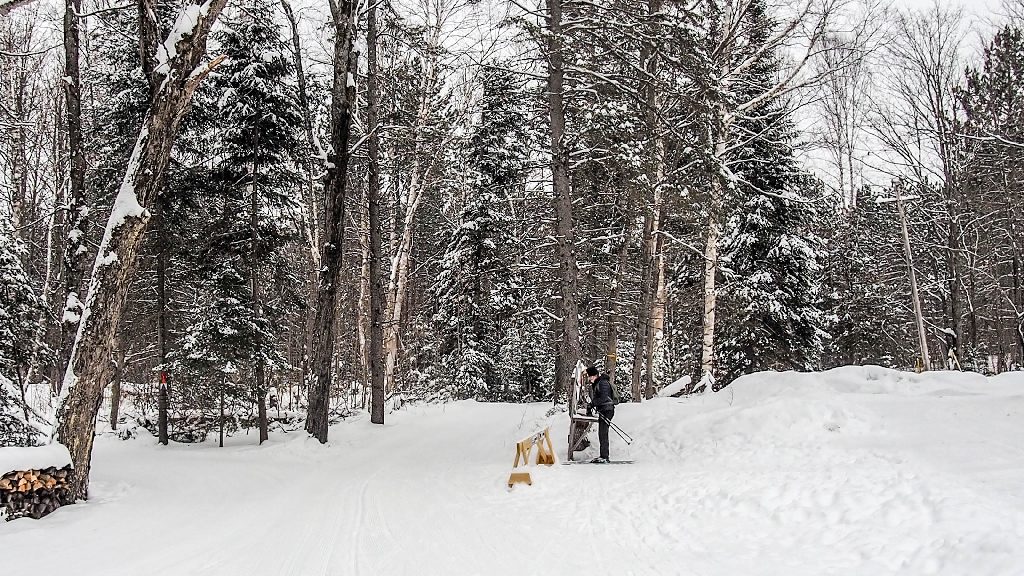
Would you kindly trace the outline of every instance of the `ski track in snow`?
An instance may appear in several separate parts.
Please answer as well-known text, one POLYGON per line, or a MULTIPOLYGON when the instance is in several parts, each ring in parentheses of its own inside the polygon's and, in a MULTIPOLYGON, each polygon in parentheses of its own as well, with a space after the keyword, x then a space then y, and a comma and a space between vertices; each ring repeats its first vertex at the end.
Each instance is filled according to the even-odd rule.
MULTIPOLYGON (((565 457, 566 415, 544 418, 549 405, 488 405, 471 402, 413 407, 390 416, 386 427, 374 426, 361 417, 333 426, 327 447, 298 433, 273 436, 269 444, 255 447, 255 434, 232 437, 224 450, 212 445, 158 447, 150 437, 124 442, 105 435, 97 440, 92 502, 63 508, 42 521, 0 522, 0 566, 4 573, 25 573, 40 564, 86 576, 285 575, 679 575, 683 576, 962 575, 1022 576, 1024 565, 1024 373, 988 379, 954 374, 906 375, 875 368, 848 368, 815 375, 775 374, 750 376, 718 394, 619 406, 615 421, 637 438, 630 448, 612 434, 612 456, 637 460, 633 465, 534 467, 534 486, 505 487, 517 440, 550 423, 559 458, 565 457)), ((579 457, 592 458, 596 445, 579 457)))

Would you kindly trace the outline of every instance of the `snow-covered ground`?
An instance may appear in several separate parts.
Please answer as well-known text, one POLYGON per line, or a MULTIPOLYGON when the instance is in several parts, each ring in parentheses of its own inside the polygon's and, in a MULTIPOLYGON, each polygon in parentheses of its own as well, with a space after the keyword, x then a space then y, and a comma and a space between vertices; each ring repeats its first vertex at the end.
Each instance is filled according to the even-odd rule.
POLYGON ((686 399, 661 398, 638 405, 620 405, 616 421, 637 440, 629 447, 613 436, 613 457, 636 459, 632 466, 556 466, 533 470, 534 486, 505 487, 516 440, 550 422, 560 458, 564 458, 566 415, 545 418, 549 405, 489 405, 470 402, 409 408, 393 415, 385 428, 359 418, 334 426, 326 448, 294 432, 258 448, 252 435, 233 438, 229 448, 212 445, 158 447, 150 437, 126 442, 103 436, 96 445, 92 502, 63 508, 44 520, 0 523, 0 566, 5 574, 22 574, 40 565, 79 575, 503 575, 647 574, 668 575, 1024 575, 1024 373, 985 378, 958 374, 910 375, 873 368, 846 368, 818 375, 762 374, 743 379, 721 393, 686 399))

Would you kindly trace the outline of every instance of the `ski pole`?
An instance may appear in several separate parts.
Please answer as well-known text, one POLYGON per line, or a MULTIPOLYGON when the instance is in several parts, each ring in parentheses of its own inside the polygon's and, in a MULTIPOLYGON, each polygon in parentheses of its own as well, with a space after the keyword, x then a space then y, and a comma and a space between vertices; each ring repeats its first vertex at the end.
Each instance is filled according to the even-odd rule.
POLYGON ((616 424, 609 420, 608 419, 608 424, 613 428, 619 433, 627 438, 631 441, 633 441, 633 438, 620 427, 616 424))
POLYGON ((630 436, 616 424, 606 418, 599 412, 598 414, 600 418, 606 422, 610 427, 617 430, 632 440, 632 437, 630 436))
MULTIPOLYGON (((615 429, 617 433, 623 436, 628 439, 629 443, 631 443, 635 440, 619 426, 612 424, 613 428, 615 429)), ((611 422, 608 423, 611 424, 611 422)))
POLYGON ((619 427, 606 418, 602 415, 599 417, 618 435, 630 446, 633 441, 633 439, 619 427))

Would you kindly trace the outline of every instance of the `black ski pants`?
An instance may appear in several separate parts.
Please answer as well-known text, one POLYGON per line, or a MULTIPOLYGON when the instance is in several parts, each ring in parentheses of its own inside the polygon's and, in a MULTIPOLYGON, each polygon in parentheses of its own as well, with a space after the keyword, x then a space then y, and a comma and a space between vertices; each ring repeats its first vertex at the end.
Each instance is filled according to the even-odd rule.
POLYGON ((614 406, 610 406, 597 410, 600 415, 598 425, 598 433, 600 449, 600 458, 609 459, 609 434, 610 422, 614 416, 614 406))

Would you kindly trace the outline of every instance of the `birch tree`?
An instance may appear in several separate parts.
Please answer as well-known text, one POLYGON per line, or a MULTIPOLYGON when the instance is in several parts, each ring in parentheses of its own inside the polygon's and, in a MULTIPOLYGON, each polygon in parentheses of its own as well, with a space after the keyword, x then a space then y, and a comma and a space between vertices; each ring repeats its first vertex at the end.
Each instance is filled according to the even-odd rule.
POLYGON ((103 391, 111 378, 113 369, 112 350, 116 330, 125 307, 127 290, 134 272, 136 255, 150 217, 149 211, 164 180, 174 139, 193 92, 218 60, 204 63, 207 36, 227 0, 209 0, 201 4, 189 4, 182 8, 172 30, 159 46, 153 71, 159 83, 123 178, 102 238, 94 265, 76 339, 66 373, 57 411, 56 438, 69 448, 75 469, 72 495, 77 498, 87 498, 96 417, 103 391))
POLYGON ((700 387, 715 388, 716 323, 719 265, 719 247, 723 202, 738 180, 731 166, 731 153, 754 136, 736 128, 742 118, 755 117, 769 102, 821 81, 822 77, 836 68, 851 65, 849 61, 839 62, 828 70, 808 73, 809 65, 824 48, 823 41, 845 4, 842 0, 802 0, 791 4, 775 5, 763 0, 714 0, 703 4, 699 29, 703 44, 702 59, 694 85, 698 90, 695 101, 702 112, 700 161, 711 176, 707 193, 707 222, 704 255, 702 350, 700 364, 700 387), (750 70, 764 57, 795 45, 802 46, 801 50, 773 82, 755 86, 750 85, 750 70), (762 38, 752 38, 750 32, 758 27, 752 23, 767 13, 777 14, 778 25, 762 38))

